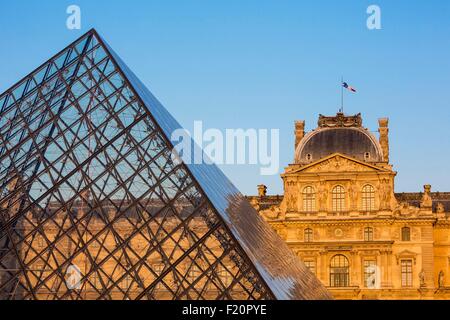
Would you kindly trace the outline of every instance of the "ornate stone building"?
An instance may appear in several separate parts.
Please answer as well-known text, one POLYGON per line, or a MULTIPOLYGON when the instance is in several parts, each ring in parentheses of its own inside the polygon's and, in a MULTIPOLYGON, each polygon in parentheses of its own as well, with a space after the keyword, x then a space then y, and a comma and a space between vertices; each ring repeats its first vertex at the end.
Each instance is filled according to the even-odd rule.
POLYGON ((267 196, 267 186, 258 186, 259 196, 250 197, 251 203, 326 286, 337 299, 450 299, 450 193, 431 193, 431 185, 425 185, 423 193, 394 193, 395 172, 389 161, 388 119, 379 119, 379 138, 363 127, 361 115, 349 116, 339 113, 333 117, 320 116, 317 129, 305 134, 305 121, 295 122, 295 162, 287 167, 281 177, 284 183, 284 196, 267 196))

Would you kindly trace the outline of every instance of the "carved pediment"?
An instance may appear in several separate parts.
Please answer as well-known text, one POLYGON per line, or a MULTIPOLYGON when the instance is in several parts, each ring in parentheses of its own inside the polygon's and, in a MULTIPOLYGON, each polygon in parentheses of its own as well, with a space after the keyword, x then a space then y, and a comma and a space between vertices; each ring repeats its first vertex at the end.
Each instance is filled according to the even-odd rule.
POLYGON ((300 172, 305 173, 328 172, 373 172, 382 171, 386 172, 387 170, 373 165, 356 160, 340 154, 334 154, 311 164, 293 171, 286 173, 295 173, 300 172))
POLYGON ((416 261, 417 253, 408 250, 404 250, 399 253, 395 255, 397 263, 398 264, 403 259, 409 259, 413 260, 414 264, 416 264, 416 261))
POLYGON ((356 115, 352 116, 347 116, 342 113, 338 113, 336 114, 338 115, 329 117, 330 116, 319 115, 319 117, 318 126, 322 128, 326 127, 330 128, 339 127, 362 127, 362 118, 360 113, 356 115))

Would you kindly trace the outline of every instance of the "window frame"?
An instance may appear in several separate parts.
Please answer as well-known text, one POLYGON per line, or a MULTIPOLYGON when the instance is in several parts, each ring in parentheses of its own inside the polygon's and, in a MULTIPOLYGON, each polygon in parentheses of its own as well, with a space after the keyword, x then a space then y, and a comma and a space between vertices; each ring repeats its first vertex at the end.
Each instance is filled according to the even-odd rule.
POLYGON ((411 241, 411 228, 407 226, 405 226, 401 228, 401 238, 403 242, 407 242, 411 241))
POLYGON ((338 254, 333 256, 330 260, 330 268, 329 273, 330 279, 330 287, 335 288, 344 288, 350 286, 350 265, 349 260, 346 256, 341 254, 338 254), (337 261, 337 266, 336 264, 337 261))
POLYGON ((344 186, 340 185, 337 185, 332 188, 331 192, 332 196, 332 211, 336 213, 343 212, 347 211, 346 210, 346 190, 344 186))
POLYGON ((361 191, 361 195, 362 207, 361 206, 362 211, 367 212, 375 211, 375 188, 373 185, 369 184, 365 184, 362 189, 361 191), (366 189, 369 188, 369 190, 366 189))
POLYGON ((306 228, 305 230, 304 228, 304 242, 306 243, 310 243, 314 241, 313 231, 314 230, 310 228, 306 228))
POLYGON ((308 259, 304 260, 304 264, 315 276, 317 272, 316 261, 314 259, 308 259))
POLYGON ((303 188, 302 195, 302 206, 303 212, 310 213, 312 213, 316 211, 316 194, 315 190, 313 186, 306 186, 303 188))
MULTIPOLYGON (((163 263, 156 263, 152 265, 153 272, 155 273, 157 277, 160 277, 163 272, 164 272, 165 268, 165 264, 163 263)), ((166 288, 162 282, 163 280, 157 283, 155 287, 157 289, 166 289, 166 288)))
POLYGON ((370 242, 374 241, 374 231, 373 227, 365 227, 364 230, 364 241, 366 242, 370 242))
POLYGON ((401 281, 401 287, 404 288, 409 288, 413 287, 413 260, 411 259, 403 259, 400 261, 401 281))

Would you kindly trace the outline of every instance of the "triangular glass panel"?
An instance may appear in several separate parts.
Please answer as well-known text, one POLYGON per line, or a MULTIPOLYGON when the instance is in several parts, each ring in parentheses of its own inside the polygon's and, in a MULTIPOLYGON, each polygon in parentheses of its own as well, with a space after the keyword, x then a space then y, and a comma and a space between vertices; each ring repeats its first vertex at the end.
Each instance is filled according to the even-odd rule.
POLYGON ((330 297, 325 288, 256 212, 242 195, 215 165, 194 165, 173 161, 171 132, 181 127, 176 121, 97 33, 92 29, 0 97, 0 299, 321 299, 330 297))

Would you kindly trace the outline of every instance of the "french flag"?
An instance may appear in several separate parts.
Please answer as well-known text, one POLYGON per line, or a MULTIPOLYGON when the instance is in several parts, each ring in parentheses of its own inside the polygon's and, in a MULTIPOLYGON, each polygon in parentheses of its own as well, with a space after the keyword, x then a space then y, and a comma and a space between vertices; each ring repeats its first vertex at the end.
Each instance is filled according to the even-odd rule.
POLYGON ((354 93, 358 92, 357 91, 356 89, 350 86, 345 82, 343 82, 342 85, 343 87, 350 91, 354 93))

